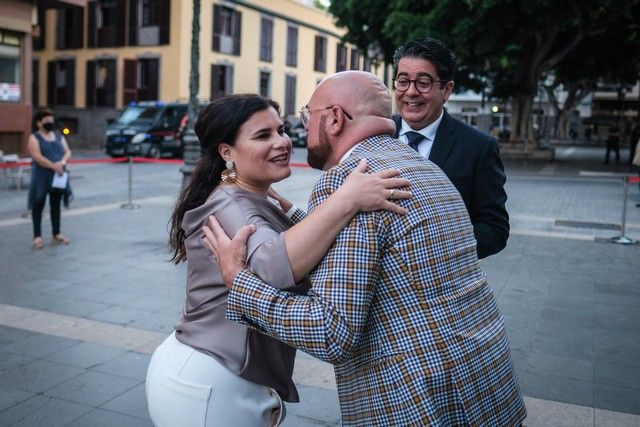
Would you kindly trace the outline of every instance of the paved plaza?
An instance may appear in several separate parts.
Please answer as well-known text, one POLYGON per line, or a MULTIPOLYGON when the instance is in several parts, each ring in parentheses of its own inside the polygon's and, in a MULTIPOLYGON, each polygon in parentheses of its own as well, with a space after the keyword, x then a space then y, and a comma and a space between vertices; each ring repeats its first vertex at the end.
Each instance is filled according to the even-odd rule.
MULTIPOLYGON (((0 181, 0 426, 151 426, 144 393, 146 369, 153 350, 172 330, 183 304, 186 268, 168 263, 167 224, 182 177, 176 164, 134 164, 132 195, 140 209, 121 209, 127 198, 127 164, 72 164, 72 181, 75 197, 70 210, 63 210, 62 231, 72 240, 69 246, 52 246, 49 239, 50 221, 43 220, 44 249, 31 250, 31 222, 25 216, 27 191, 16 189, 12 182, 0 181)), ((555 162, 507 160, 507 203, 513 229, 506 250, 482 262, 506 322, 514 362, 529 413, 525 426, 640 426, 640 245, 626 246, 604 241, 619 234, 624 200, 621 173, 636 173, 625 165, 602 165, 603 149, 566 147, 558 149, 555 162)), ((340 426, 340 414, 332 366, 299 352, 294 377, 301 394, 301 403, 287 405, 286 427, 340 426)), ((291 178, 275 187, 303 207, 320 172, 296 166, 291 178)), ((636 184, 628 186, 625 236, 640 240, 640 195, 636 184)), ((304 163, 307 151, 295 148, 293 162, 304 163)), ((100 153, 75 153, 75 158, 103 158, 100 153)))

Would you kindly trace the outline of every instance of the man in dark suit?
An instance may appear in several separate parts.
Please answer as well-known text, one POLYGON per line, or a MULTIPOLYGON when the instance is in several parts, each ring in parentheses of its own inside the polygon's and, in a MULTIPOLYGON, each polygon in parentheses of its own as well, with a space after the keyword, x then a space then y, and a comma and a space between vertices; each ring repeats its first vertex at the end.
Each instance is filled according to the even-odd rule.
POLYGON ((501 251, 506 245, 509 233, 509 218, 505 206, 507 196, 503 186, 506 180, 497 140, 450 116, 443 106, 453 91, 456 62, 454 54, 444 42, 430 38, 411 41, 398 48, 394 56, 394 73, 393 84, 396 104, 399 114, 394 116, 397 131, 395 136, 409 145, 441 168, 462 196, 472 222, 477 243, 478 258, 483 258, 501 251))

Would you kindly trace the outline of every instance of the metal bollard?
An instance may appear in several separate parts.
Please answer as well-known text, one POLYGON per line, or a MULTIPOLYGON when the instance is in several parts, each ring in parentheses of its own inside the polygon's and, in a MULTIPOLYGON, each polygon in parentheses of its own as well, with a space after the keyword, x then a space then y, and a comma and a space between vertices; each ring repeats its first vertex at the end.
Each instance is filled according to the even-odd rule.
POLYGON ((121 205, 121 209, 139 209, 141 206, 132 202, 132 167, 133 161, 131 156, 128 156, 128 202, 121 205))
POLYGON ((623 176, 623 203, 621 225, 621 234, 620 236, 609 239, 610 243, 615 243, 627 245, 637 244, 637 241, 626 236, 626 213, 628 189, 628 175, 623 176))

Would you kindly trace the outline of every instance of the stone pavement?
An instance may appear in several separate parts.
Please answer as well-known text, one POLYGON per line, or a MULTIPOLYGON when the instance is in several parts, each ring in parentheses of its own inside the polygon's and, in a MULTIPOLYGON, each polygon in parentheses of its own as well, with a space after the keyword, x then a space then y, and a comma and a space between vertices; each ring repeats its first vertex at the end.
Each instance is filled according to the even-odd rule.
MULTIPOLYGON (((150 426, 144 394, 146 368, 154 348, 170 333, 179 313, 183 297, 185 266, 167 263, 167 223, 181 179, 178 165, 134 164, 134 200, 142 206, 137 211, 119 208, 127 199, 127 166, 123 164, 73 165, 72 182, 76 196, 71 209, 63 211, 62 229, 73 242, 68 246, 52 246, 47 238, 44 250, 32 251, 30 221, 24 218, 26 190, 0 189, 0 426, 150 426)), ((554 163, 508 162, 508 209, 512 217, 512 235, 504 252, 482 261, 504 316, 512 347, 512 355, 529 412, 526 426, 632 426, 640 424, 640 246, 623 246, 593 240, 618 235, 622 204, 622 181, 603 174, 617 174, 631 171, 624 166, 600 165, 601 150, 570 147, 559 149, 554 163)), ((294 376, 303 401, 289 405, 285 427, 341 425, 332 367, 300 352, 294 376)), ((296 167, 292 177, 276 187, 302 207, 319 172, 296 167)), ((626 235, 640 240, 640 215, 638 186, 628 186, 626 235)), ((304 162, 305 150, 295 149, 293 161, 304 162)), ((46 237, 50 226, 45 218, 42 228, 46 237)), ((97 157, 97 153, 82 153, 75 157, 97 157)))

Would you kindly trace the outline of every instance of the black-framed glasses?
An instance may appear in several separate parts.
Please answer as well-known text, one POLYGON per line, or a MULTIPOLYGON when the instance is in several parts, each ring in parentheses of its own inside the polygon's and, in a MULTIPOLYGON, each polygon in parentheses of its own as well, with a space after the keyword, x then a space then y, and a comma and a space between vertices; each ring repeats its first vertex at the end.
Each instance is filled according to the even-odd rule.
MULTIPOLYGON (((301 121, 304 127, 307 127, 310 120, 311 112, 332 109, 336 104, 329 106, 310 110, 307 105, 302 107, 299 112, 301 121)), ((353 117, 340 106, 338 106, 349 120, 353 120, 353 117)))
POLYGON ((409 79, 404 77, 394 78, 393 83, 395 90, 402 92, 407 91, 412 83, 413 83, 417 91, 424 94, 428 93, 432 90, 434 83, 439 83, 446 82, 446 80, 437 80, 435 81, 427 77, 421 78, 414 80, 409 79))

